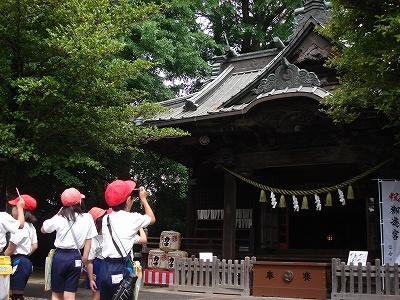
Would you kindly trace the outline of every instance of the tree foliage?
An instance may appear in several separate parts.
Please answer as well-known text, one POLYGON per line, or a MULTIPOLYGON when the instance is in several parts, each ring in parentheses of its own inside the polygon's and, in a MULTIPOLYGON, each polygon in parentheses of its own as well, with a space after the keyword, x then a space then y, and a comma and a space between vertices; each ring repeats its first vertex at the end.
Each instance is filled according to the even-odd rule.
MULTIPOLYGON (((164 230, 173 230, 184 233, 185 231, 186 200, 188 184, 188 169, 184 166, 160 155, 149 151, 138 151, 132 158, 132 166, 131 175, 137 180, 138 184, 143 186, 151 192, 150 199, 153 208, 156 212, 158 220, 150 229, 150 236, 158 236, 164 230)), ((134 210, 140 210, 139 202, 137 202, 134 210)))
POLYGON ((139 79, 154 67, 154 63, 141 57, 126 58, 123 54, 127 47, 128 41, 126 37, 136 24, 159 12, 159 7, 153 4, 135 5, 129 0, 113 1, 104 0, 88 1, 72 0, 62 1, 38 0, 0 1, 0 99, 0 157, 7 159, 7 182, 14 182, 27 174, 32 177, 39 177, 65 185, 83 185, 87 177, 100 176, 111 177, 119 173, 118 167, 129 169, 129 163, 121 164, 121 159, 127 157, 141 143, 162 137, 182 134, 175 130, 134 126, 132 120, 136 117, 149 117, 161 109, 150 102, 150 90, 130 84, 132 80, 139 79))
POLYGON ((362 111, 373 109, 385 115, 389 119, 389 124, 398 126, 400 119, 400 82, 399 78, 400 70, 400 62, 399 58, 400 48, 400 3, 395 0, 372 1, 333 0, 333 16, 324 32, 336 46, 335 56, 329 61, 329 66, 336 68, 339 76, 340 84, 339 88, 335 90, 333 96, 328 98, 324 102, 326 111, 337 121, 352 122, 362 111))
POLYGON ((226 44, 224 33, 230 45, 234 47, 241 53, 245 53, 265 49, 274 36, 279 36, 283 41, 290 36, 292 27, 293 13, 294 9, 302 6, 302 0, 282 0, 278 1, 270 0, 260 0, 256 1, 248 0, 236 0, 232 1, 222 0, 206 0, 202 2, 199 15, 210 21, 207 30, 211 32, 215 40, 219 44, 226 44))
POLYGON ((173 97, 179 92, 190 89, 193 82, 207 77, 210 71, 207 61, 211 60, 213 53, 213 49, 217 47, 212 38, 201 30, 201 26, 196 20, 195 12, 198 8, 198 3, 194 0, 183 1, 179 0, 158 0, 154 2, 159 6, 158 12, 134 24, 129 37, 130 42, 126 50, 129 56, 142 59, 151 63, 151 71, 138 78, 131 80, 133 85, 149 90, 154 99, 158 101, 173 97))

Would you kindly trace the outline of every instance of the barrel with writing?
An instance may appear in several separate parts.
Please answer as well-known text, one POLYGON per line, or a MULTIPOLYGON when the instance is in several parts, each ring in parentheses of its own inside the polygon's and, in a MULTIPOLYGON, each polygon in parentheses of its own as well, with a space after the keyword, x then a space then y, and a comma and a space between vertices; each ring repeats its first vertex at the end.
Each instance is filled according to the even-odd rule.
POLYGON ((179 232, 173 231, 162 231, 160 238, 159 248, 167 252, 179 250, 181 245, 181 235, 179 232))
POLYGON ((168 265, 167 253, 160 249, 151 249, 150 251, 149 249, 148 260, 148 268, 153 269, 167 269, 168 265))
POLYGON ((178 258, 186 258, 188 257, 188 253, 185 251, 175 250, 177 251, 172 251, 167 253, 168 267, 169 271, 170 270, 174 269, 175 265, 175 260, 178 258))

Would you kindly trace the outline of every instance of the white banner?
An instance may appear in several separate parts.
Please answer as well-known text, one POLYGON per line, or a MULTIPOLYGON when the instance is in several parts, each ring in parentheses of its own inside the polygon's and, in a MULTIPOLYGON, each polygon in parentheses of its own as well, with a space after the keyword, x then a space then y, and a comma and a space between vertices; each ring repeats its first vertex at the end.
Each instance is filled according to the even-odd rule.
POLYGON ((381 209, 382 225, 381 229, 383 248, 382 256, 384 265, 386 263, 392 265, 396 263, 400 264, 400 181, 396 181, 381 181, 381 202, 382 200, 381 209))

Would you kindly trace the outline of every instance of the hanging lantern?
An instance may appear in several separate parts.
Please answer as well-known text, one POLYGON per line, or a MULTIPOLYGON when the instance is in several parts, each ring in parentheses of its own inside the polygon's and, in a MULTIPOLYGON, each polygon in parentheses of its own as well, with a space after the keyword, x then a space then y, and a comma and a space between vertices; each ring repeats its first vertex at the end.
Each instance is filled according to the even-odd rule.
POLYGON ((263 190, 261 190, 259 200, 260 203, 266 203, 267 201, 266 192, 263 190))
POLYGON ((328 192, 326 198, 325 206, 330 207, 332 206, 332 196, 330 192, 328 192))
POLYGON ((301 209, 309 209, 308 204, 308 200, 306 195, 304 195, 302 201, 301 209))
POLYGON ((279 207, 281 208, 285 208, 286 206, 285 196, 282 194, 280 197, 279 207))
POLYGON ((355 199, 354 194, 353 188, 351 184, 350 186, 349 184, 347 194, 347 199, 349 200, 353 200, 355 199))

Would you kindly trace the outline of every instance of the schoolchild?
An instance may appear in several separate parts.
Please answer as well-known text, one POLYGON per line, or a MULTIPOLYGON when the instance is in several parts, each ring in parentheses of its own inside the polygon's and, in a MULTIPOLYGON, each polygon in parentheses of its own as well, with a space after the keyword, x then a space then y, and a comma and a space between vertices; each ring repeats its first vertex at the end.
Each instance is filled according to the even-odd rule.
POLYGON ((7 242, 6 235, 8 232, 13 233, 17 232, 16 231, 16 230, 23 228, 25 220, 23 206, 24 208, 25 202, 22 197, 21 197, 16 206, 17 210, 17 219, 13 218, 11 215, 6 212, 0 212, 0 255, 3 255, 7 242))
POLYGON ((85 196, 74 188, 67 188, 61 195, 61 201, 63 206, 57 214, 50 219, 44 221, 41 231, 44 233, 49 233, 56 232, 56 236, 54 244, 56 248, 53 258, 51 269, 51 280, 52 300, 57 300, 61 299, 70 300, 74 300, 78 285, 82 266, 82 262, 86 263, 91 245, 91 239, 97 235, 97 233, 93 219, 90 214, 84 213, 81 204, 82 200, 85 196), (82 257, 80 251, 83 247, 83 252, 82 257))
MULTIPOLYGON (((91 248, 89 254, 87 268, 89 283, 90 287, 92 291, 92 300, 100 300, 100 294, 99 289, 100 285, 99 280, 99 276, 104 257, 103 258, 102 251, 103 240, 102 231, 102 220, 105 215, 112 210, 107 211, 103 209, 97 207, 93 207, 87 212, 92 215, 92 216, 99 234, 95 237, 92 240, 91 248)), ((134 244, 143 244, 147 243, 147 238, 145 233, 142 227, 139 231, 139 235, 134 236, 134 244)))
MULTIPOLYGON (((5 256, 11 256, 12 264, 14 271, 10 278, 11 300, 24 300, 24 291, 29 278, 32 272, 32 264, 29 257, 38 247, 37 236, 36 230, 32 223, 38 221, 32 212, 37 208, 37 202, 31 195, 21 195, 25 202, 24 207, 25 224, 23 228, 16 231, 10 235, 10 240, 7 248, 5 251, 5 256)), ((19 201, 19 197, 18 197, 8 202, 12 207, 12 216, 16 219, 18 219, 18 210, 17 205, 19 201)))
POLYGON ((136 186, 136 182, 129 180, 125 181, 121 180, 115 180, 106 187, 105 194, 105 200, 109 207, 112 208, 112 212, 103 218, 102 223, 103 245, 103 254, 104 260, 99 277, 100 287, 100 300, 110 300, 117 289, 125 273, 131 268, 127 258, 134 244, 134 238, 139 230, 155 222, 155 216, 147 200, 147 191, 141 186, 139 190, 139 197, 145 212, 145 215, 135 212, 130 212, 133 202, 132 193, 136 186))

